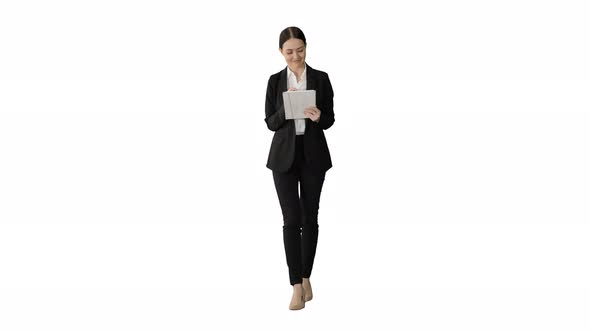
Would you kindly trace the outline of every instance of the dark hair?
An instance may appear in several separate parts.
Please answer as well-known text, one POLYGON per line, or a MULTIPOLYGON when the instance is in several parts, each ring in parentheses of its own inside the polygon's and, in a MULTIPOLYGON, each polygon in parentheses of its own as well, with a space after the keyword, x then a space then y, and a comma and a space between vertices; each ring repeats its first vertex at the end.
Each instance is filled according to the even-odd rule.
POLYGON ((288 40, 292 38, 301 39, 304 43, 305 46, 306 44, 306 39, 304 34, 300 28, 292 26, 287 28, 286 28, 280 33, 279 42, 279 48, 282 49, 284 43, 288 40))

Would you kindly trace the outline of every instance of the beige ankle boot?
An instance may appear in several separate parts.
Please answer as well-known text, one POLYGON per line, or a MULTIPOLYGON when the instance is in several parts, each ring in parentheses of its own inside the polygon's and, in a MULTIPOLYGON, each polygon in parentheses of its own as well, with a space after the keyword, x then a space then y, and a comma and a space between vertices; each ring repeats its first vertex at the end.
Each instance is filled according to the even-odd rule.
POLYGON ((303 278, 302 287, 304 291, 304 299, 305 301, 309 301, 313 299, 313 294, 309 278, 303 278))
POLYGON ((293 293, 291 301, 289 305, 289 309, 292 310, 299 310, 304 308, 305 306, 305 296, 303 288, 301 284, 296 284, 294 285, 293 286, 293 293))

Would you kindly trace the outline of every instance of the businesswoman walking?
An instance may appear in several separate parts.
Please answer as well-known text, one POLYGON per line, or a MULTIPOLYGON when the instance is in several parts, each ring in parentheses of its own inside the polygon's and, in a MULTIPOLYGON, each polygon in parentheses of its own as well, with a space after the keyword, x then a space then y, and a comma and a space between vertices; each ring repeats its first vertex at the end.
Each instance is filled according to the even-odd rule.
POLYGON ((334 124, 333 99, 333 91, 328 75, 324 72, 312 68, 305 63, 306 51, 306 39, 302 31, 296 27, 288 27, 281 32, 279 38, 279 49, 288 66, 281 71, 270 76, 266 92, 265 119, 268 129, 274 132, 267 163, 267 167, 272 170, 274 182, 283 216, 283 237, 290 282, 293 287, 293 295, 288 308, 292 310, 305 308, 305 302, 312 299, 312 289, 309 281, 316 251, 318 235, 318 224, 317 220, 320 197, 326 171, 333 166, 324 132, 334 124), (284 110, 282 93, 288 90, 316 90, 316 106, 306 108, 305 113, 307 118, 286 120, 284 110))

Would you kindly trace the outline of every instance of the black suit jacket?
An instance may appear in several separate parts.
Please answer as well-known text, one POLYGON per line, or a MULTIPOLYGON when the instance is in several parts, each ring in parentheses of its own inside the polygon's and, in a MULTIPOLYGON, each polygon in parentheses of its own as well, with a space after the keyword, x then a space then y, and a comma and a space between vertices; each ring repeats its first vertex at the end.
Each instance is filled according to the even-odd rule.
MULTIPOLYGON (((267 167, 274 171, 281 172, 286 172, 293 163, 295 155, 295 143, 296 133, 294 120, 285 120, 282 92, 287 91, 287 67, 281 71, 270 76, 266 92, 265 119, 268 129, 275 132, 272 140, 267 163, 267 167)), ((306 160, 310 167, 319 171, 325 171, 332 167, 332 163, 324 131, 332 126, 334 122, 333 99, 333 90, 327 73, 313 69, 306 63, 306 70, 307 90, 316 90, 316 106, 320 109, 321 113, 319 122, 313 122, 310 118, 305 118, 304 151, 306 160)))

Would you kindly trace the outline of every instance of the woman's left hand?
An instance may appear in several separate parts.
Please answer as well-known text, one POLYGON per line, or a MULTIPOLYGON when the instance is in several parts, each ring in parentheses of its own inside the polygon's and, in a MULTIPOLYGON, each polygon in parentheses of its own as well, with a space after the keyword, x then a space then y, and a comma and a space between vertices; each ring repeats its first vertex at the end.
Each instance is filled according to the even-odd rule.
POLYGON ((305 115, 309 116, 310 119, 315 122, 319 122, 320 116, 321 116, 321 112, 317 107, 313 106, 305 108, 304 113, 305 115))

